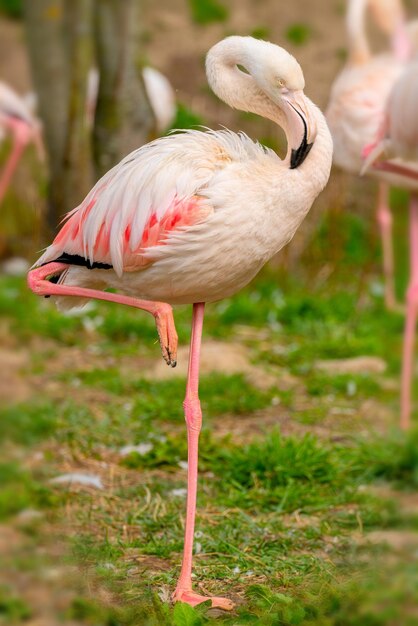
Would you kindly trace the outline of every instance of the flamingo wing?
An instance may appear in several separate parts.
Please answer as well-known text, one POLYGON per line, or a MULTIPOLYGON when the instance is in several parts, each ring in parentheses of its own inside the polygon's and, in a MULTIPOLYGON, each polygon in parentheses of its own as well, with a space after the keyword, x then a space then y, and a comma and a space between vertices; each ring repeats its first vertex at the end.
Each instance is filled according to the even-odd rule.
POLYGON ((161 138, 142 147, 130 154, 98 181, 81 204, 67 215, 63 226, 53 242, 35 265, 40 265, 62 258, 63 254, 83 260, 88 267, 97 267, 103 264, 111 266, 119 276, 125 271, 136 271, 150 262, 146 252, 151 247, 164 244, 164 240, 171 232, 189 227, 206 219, 214 210, 205 196, 205 189, 214 175, 235 157, 228 153, 228 147, 240 151, 239 137, 227 131, 213 132, 187 131, 161 138))
POLYGON ((20 97, 13 89, 3 82, 0 82, 0 114, 7 116, 12 116, 22 120, 31 125, 34 125, 34 118, 28 105, 24 98, 20 97))

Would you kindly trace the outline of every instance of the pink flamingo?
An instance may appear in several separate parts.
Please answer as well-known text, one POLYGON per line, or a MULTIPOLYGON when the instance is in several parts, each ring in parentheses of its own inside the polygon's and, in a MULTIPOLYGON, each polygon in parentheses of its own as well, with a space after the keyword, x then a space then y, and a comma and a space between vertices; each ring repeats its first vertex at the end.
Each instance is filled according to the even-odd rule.
MULTIPOLYGON (((349 0, 347 15, 347 27, 349 47, 349 54, 347 63, 333 85, 326 116, 334 141, 334 163, 349 173, 359 174, 363 165, 361 155, 363 147, 373 141, 382 120, 385 102, 393 85, 404 69, 410 50, 402 5, 400 0, 349 0), (372 56, 366 37, 365 26, 365 13, 369 5, 379 26, 392 37, 392 52, 372 56)), ((385 301, 388 309, 396 309, 394 281, 394 260, 392 240, 392 216, 389 208, 388 185, 382 181, 379 185, 377 216, 381 231, 383 254, 383 266, 385 277, 385 301)))
POLYGON ((42 160, 44 155, 40 123, 34 116, 26 99, 21 97, 10 87, 4 83, 0 83, 0 129, 2 136, 7 132, 11 133, 13 140, 13 147, 11 153, 0 178, 0 204, 3 199, 11 180, 15 170, 20 160, 26 146, 33 141, 38 151, 39 158, 42 160))
POLYGON ((403 187, 411 192, 410 207, 410 280, 407 293, 407 311, 404 338, 402 378, 401 383, 401 419, 400 424, 403 429, 408 429, 410 424, 411 404, 411 387, 413 372, 413 356, 416 321, 418 310, 418 118, 417 114, 418 100, 418 61, 414 61, 406 70, 393 87, 387 102, 384 119, 378 132, 376 141, 364 149, 363 153, 366 158, 364 168, 372 167, 375 175, 391 184, 403 187))
MULTIPOLYGON (((188 376, 184 406, 188 443, 188 490, 183 561, 180 577, 172 599, 195 605, 207 600, 206 596, 193 592, 191 583, 192 556, 197 486, 198 442, 202 418, 198 392, 200 347, 205 303, 228 297, 246 285, 266 262, 291 239, 317 196, 328 181, 332 157, 332 140, 323 115, 303 93, 304 77, 298 62, 281 47, 249 37, 232 36, 221 41, 208 52, 206 63, 207 77, 212 90, 230 106, 267 117, 284 128, 288 142, 287 157, 282 161, 274 152, 255 143, 244 134, 227 131, 186 131, 160 138, 128 155, 99 181, 79 207, 69 213, 66 223, 28 276, 29 287, 40 296, 56 296, 63 306, 72 305, 69 296, 79 299, 96 298, 140 308, 154 315, 164 359, 174 368, 176 361, 177 337, 170 304, 193 303, 193 314, 188 376), (103 292, 104 288, 116 288, 120 293, 103 292)), ((212 597, 212 606, 230 610, 233 602, 221 597, 212 597)))

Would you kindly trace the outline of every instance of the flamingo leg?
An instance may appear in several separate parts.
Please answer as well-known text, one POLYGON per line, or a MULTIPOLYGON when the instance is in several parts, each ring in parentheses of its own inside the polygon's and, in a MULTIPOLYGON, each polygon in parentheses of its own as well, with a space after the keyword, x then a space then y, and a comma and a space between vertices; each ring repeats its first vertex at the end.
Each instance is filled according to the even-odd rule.
POLYGON ((56 284, 47 279, 61 274, 71 266, 63 263, 52 262, 44 266, 31 270, 28 275, 28 287, 36 294, 42 296, 70 296, 102 300, 127 305, 147 311, 154 316, 159 337, 163 357, 169 366, 176 367, 177 345, 178 341, 171 306, 165 303, 142 300, 127 296, 86 288, 56 284))
POLYGON ((384 183, 379 183, 377 214, 377 220, 380 227, 381 235, 383 259, 383 268, 385 280, 385 301, 386 305, 389 310, 396 310, 397 306, 395 294, 394 269, 394 255, 392 237, 392 215, 389 207, 388 198, 388 186, 384 183))
POLYGON ((407 311, 404 335, 403 356, 401 387, 401 416, 400 425, 402 429, 407 430, 410 425, 411 403, 411 390, 414 367, 414 345, 415 333, 418 309, 418 196, 412 193, 410 203, 410 255, 411 275, 407 295, 407 311))
POLYGON ((211 599, 212 606, 226 610, 231 610, 234 605, 230 599, 219 597, 209 597, 196 593, 192 589, 191 575, 192 571, 192 561, 196 505, 198 462, 198 443, 202 420, 202 413, 198 394, 199 376, 199 368, 201 341, 204 313, 204 303, 196 303, 193 307, 193 314, 186 395, 183 405, 184 407, 188 441, 188 485, 185 532, 183 558, 180 576, 173 596, 173 600, 187 603, 194 606, 211 599))
POLYGON ((9 158, 5 166, 0 179, 0 203, 2 202, 17 166, 22 156, 24 150, 29 140, 29 137, 25 131, 22 121, 18 126, 16 125, 12 127, 13 135, 13 147, 9 158))

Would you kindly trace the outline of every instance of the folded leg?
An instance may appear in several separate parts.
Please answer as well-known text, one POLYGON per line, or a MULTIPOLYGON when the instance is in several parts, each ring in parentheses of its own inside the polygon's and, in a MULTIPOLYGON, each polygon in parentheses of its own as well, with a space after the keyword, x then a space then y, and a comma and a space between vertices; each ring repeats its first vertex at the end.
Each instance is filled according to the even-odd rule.
POLYGON ((171 306, 165 303, 142 300, 127 296, 88 288, 72 286, 53 282, 47 278, 52 278, 60 275, 70 267, 63 263, 53 262, 30 271, 28 275, 28 286, 35 294, 43 296, 70 296, 108 301, 130 306, 147 311, 153 315, 155 319, 163 356, 168 365, 175 367, 178 341, 171 306))

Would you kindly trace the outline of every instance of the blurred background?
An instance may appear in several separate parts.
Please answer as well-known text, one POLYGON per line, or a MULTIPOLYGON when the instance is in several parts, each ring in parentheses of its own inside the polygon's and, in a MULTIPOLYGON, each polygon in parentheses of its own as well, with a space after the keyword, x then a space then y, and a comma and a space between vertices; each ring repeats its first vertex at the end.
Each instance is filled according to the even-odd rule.
MULTIPOLYGON (((215 42, 230 34, 249 35, 279 44, 295 55, 304 70, 307 96, 325 110, 332 83, 347 58, 345 23, 346 2, 339 0, 88 0, 0 0, 0 79, 24 99, 27 114, 41 120, 44 150, 31 141, 24 151, 0 205, 0 428, 2 433, 0 479, 0 623, 45 626, 60 624, 202 624, 216 620, 222 623, 350 625, 417 624, 418 484, 418 435, 415 427, 406 435, 397 431, 403 314, 385 310, 379 235, 375 217, 377 183, 333 170, 330 181, 293 240, 241 295, 208 307, 201 385, 204 421, 196 545, 196 574, 205 592, 230 595, 239 605, 232 618, 202 609, 183 612, 166 605, 179 567, 183 529, 186 445, 182 411, 190 317, 188 307, 177 307, 175 314, 181 344, 177 369, 169 372, 160 358, 153 323, 145 314, 93 302, 82 312, 62 316, 49 300, 35 298, 25 287, 24 272, 51 238, 64 214, 79 204, 94 182, 126 153, 172 128, 207 127, 242 130, 283 155, 287 146, 282 131, 267 120, 229 109, 208 90, 204 69, 204 55, 215 42), (159 71, 154 99, 148 69, 159 71)), ((408 278, 407 193, 395 188, 391 190, 398 299, 402 301, 408 278)), ((0 173, 5 167, 14 145, 7 133, 0 144, 0 173)), ((388 47, 385 37, 370 23, 369 36, 376 51, 388 47)), ((418 16, 418 0, 406 2, 407 17, 418 16)))

